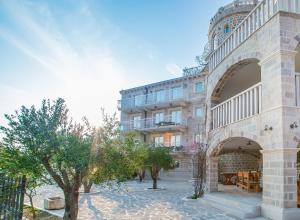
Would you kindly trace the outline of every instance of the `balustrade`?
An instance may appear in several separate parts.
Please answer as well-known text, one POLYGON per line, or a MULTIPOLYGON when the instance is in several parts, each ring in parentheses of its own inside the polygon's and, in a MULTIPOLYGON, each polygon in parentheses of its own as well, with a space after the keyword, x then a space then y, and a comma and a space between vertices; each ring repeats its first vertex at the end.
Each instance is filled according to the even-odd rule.
POLYGON ((261 111, 261 82, 255 85, 242 92, 223 102, 212 108, 212 122, 213 130, 241 120, 245 119, 260 113, 261 111))
POLYGON ((235 49, 247 39, 262 26, 270 20, 273 15, 279 11, 283 11, 293 13, 300 13, 300 0, 262 0, 236 28, 232 32, 223 42, 219 47, 214 50, 209 56, 209 70, 210 72, 214 70, 218 64, 222 62, 228 54, 232 52, 235 49))

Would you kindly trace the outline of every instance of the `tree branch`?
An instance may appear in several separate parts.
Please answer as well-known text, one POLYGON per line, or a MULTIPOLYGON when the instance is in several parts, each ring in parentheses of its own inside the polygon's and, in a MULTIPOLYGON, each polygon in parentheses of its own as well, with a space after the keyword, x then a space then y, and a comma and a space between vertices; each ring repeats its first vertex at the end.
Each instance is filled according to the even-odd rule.
POLYGON ((45 159, 41 162, 43 162, 43 164, 48 172, 52 177, 61 189, 63 190, 65 189, 65 185, 63 181, 59 175, 54 171, 49 163, 48 159, 45 159))

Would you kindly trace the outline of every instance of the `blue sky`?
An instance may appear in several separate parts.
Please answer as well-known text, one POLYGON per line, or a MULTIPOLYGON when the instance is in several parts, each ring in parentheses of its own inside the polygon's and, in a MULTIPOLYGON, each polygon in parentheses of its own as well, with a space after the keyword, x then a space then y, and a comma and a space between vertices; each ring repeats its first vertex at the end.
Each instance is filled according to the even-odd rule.
POLYGON ((43 98, 55 99, 60 96, 66 100, 72 115, 77 121, 83 116, 87 116, 93 124, 100 124, 100 108, 104 107, 110 114, 117 110, 115 105, 120 97, 119 90, 167 79, 181 75, 181 68, 195 66, 195 56, 200 55, 207 40, 207 33, 210 18, 217 12, 218 8, 232 1, 229 0, 85 0, 0 0, 0 120, 0 124, 4 124, 3 113, 11 113, 22 105, 39 104, 43 98))

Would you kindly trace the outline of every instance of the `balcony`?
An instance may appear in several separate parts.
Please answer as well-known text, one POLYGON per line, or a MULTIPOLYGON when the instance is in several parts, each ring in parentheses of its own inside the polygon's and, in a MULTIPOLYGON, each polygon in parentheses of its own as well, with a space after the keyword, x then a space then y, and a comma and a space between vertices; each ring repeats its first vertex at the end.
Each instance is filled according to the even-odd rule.
POLYGON ((123 100, 118 101, 118 109, 122 111, 127 112, 133 113, 138 112, 150 110, 160 109, 168 107, 183 107, 187 105, 188 103, 188 95, 184 88, 178 87, 176 91, 172 90, 173 89, 167 90, 163 90, 145 95, 140 95, 129 98, 121 99, 123 100))
POLYGON ((171 116, 167 116, 162 120, 158 120, 154 118, 149 118, 138 120, 133 120, 121 123, 121 130, 125 132, 135 131, 146 132, 144 133, 151 132, 167 132, 165 131, 183 132, 187 127, 187 120, 185 119, 174 119, 173 120, 171 116))
POLYGON ((171 153, 181 152, 185 150, 184 146, 177 143, 165 142, 161 144, 152 143, 153 146, 156 147, 165 147, 169 149, 170 149, 171 153))
POLYGON ((221 103, 211 109, 212 113, 212 129, 217 129, 236 122, 249 118, 260 113, 261 113, 261 88, 262 90, 261 82, 255 85, 240 93, 221 103))
POLYGON ((227 56, 244 42, 254 33, 269 21, 272 17, 274 15, 279 11, 283 11, 287 12, 300 14, 300 0, 262 0, 236 28, 223 42, 220 46, 213 51, 209 56, 209 69, 211 73, 227 56))

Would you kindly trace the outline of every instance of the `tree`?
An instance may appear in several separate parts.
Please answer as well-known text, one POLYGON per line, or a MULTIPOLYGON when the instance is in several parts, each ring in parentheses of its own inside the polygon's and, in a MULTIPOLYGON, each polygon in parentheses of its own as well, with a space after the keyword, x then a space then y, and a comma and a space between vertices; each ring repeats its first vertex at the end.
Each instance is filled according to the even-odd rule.
MULTIPOLYGON (((68 116, 68 110, 63 99, 60 98, 53 102, 49 100, 43 100, 41 107, 37 109, 33 106, 29 108, 22 106, 20 110, 13 115, 4 115, 8 121, 8 127, 0 127, 0 131, 4 132, 3 145, 15 150, 16 155, 23 155, 30 167, 37 165, 41 168, 42 172, 41 176, 48 178, 49 181, 53 180, 63 191, 65 200, 65 207, 64 220, 73 220, 77 219, 78 211, 79 189, 85 180, 91 180, 96 183, 102 183, 112 181, 121 181, 132 175, 137 169, 139 160, 136 160, 135 153, 136 145, 132 145, 129 140, 120 137, 118 129, 118 123, 114 114, 112 117, 104 113, 104 125, 97 129, 89 125, 88 121, 84 118, 82 123, 75 123, 68 116)), ((23 167, 23 158, 16 157, 16 161, 23 167)))
POLYGON ((200 144, 197 144, 197 152, 194 154, 192 159, 193 163, 193 167, 194 185, 194 195, 191 197, 195 199, 202 197, 204 193, 205 186, 206 180, 206 156, 208 148, 208 145, 202 144, 198 143, 200 144))
POLYGON ((157 146, 159 147, 154 147, 150 146, 149 148, 148 146, 148 153, 147 157, 145 161, 146 166, 148 167, 151 174, 151 177, 153 181, 153 189, 157 189, 157 183, 159 172, 161 169, 168 170, 174 168, 174 161, 171 155, 170 156, 170 152, 169 148, 157 146))
POLYGON ((135 134, 129 134, 122 136, 118 134, 111 138, 110 141, 101 142, 99 149, 100 153, 100 159, 98 160, 93 173, 96 183, 102 183, 106 181, 114 181, 121 182, 132 178, 140 168, 144 166, 148 151, 144 144, 140 142, 135 140, 135 134))
POLYGON ((120 138, 119 126, 119 122, 115 113, 112 115, 107 114, 103 108, 101 109, 102 117, 102 123, 103 123, 101 127, 97 128, 93 134, 92 151, 93 155, 98 155, 98 157, 91 158, 89 165, 86 170, 86 174, 84 179, 83 180, 84 193, 89 193, 91 188, 93 184, 96 180, 96 176, 98 179, 97 183, 102 183, 103 179, 107 179, 104 177, 99 178, 100 174, 95 171, 98 170, 98 166, 103 166, 103 163, 99 165, 99 157, 101 153, 104 154, 104 148, 108 147, 112 147, 112 142, 116 143, 116 139, 117 141, 119 137, 120 138), (94 159, 97 158, 96 160, 94 159))
POLYGON ((29 108, 22 106, 20 112, 17 112, 13 115, 4 115, 8 121, 8 127, 0 127, 5 136, 3 139, 4 145, 9 146, 21 154, 26 155, 26 159, 33 162, 33 164, 40 164, 43 168, 62 190, 64 194, 66 204, 65 209, 64 219, 69 219, 74 220, 77 218, 78 210, 79 189, 82 183, 90 158, 90 151, 92 143, 92 136, 93 130, 88 127, 84 124, 73 123, 68 116, 68 110, 63 99, 60 98, 52 103, 48 100, 43 100, 41 108, 37 109, 33 106, 29 108))

